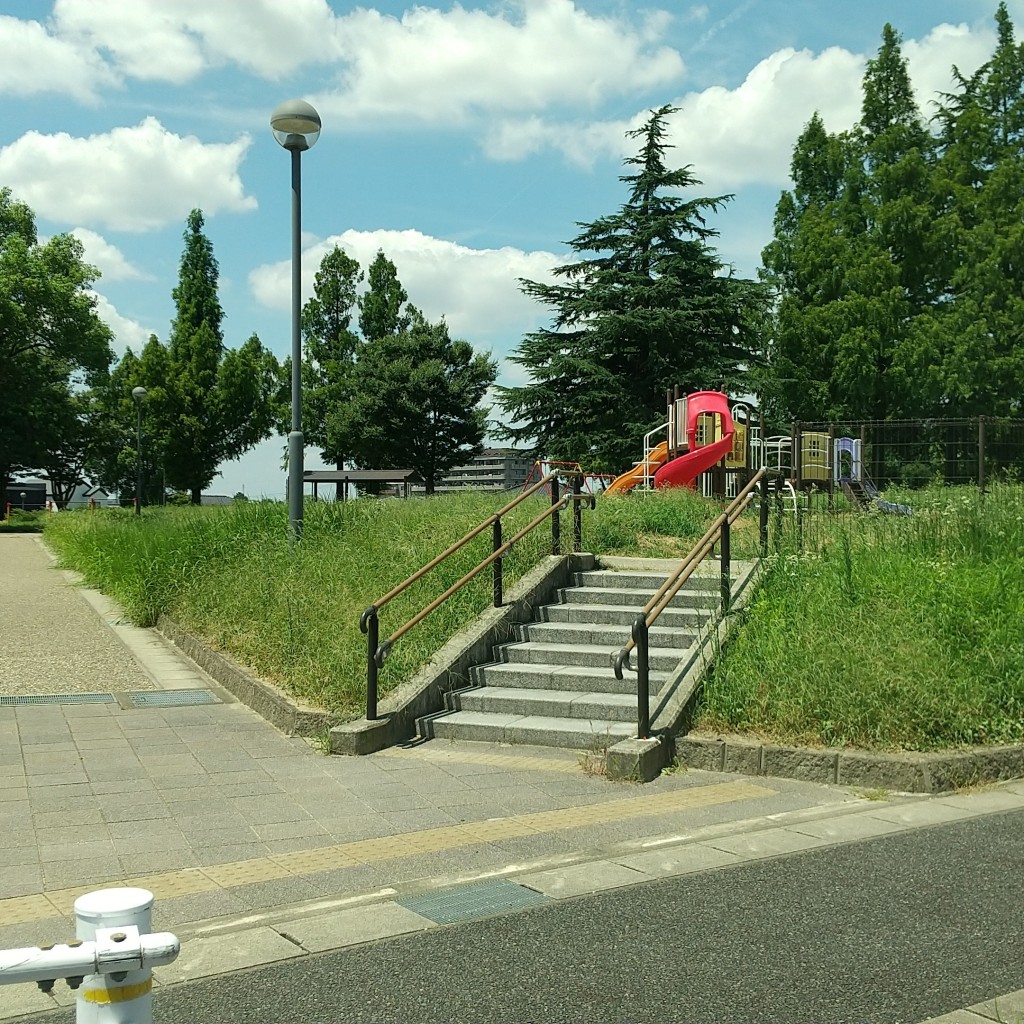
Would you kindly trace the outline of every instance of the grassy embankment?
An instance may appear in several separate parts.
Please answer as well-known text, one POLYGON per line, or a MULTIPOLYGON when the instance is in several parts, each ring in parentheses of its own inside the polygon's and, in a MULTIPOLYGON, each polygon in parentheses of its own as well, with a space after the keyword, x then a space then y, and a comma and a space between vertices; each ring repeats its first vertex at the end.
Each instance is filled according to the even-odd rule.
MULTIPOLYGON (((306 504, 304 540, 293 550, 288 549, 285 505, 268 502, 239 503, 228 507, 147 509, 140 520, 126 510, 64 513, 47 518, 46 538, 66 565, 82 573, 87 582, 116 598, 134 622, 150 625, 162 613, 299 697, 344 716, 358 714, 365 695, 365 638, 357 628, 362 611, 505 503, 509 496, 468 493, 407 502, 366 500, 306 504)), ((715 516, 717 507, 687 491, 621 501, 598 502, 597 511, 584 510, 585 546, 605 553, 682 554, 715 516)), ((398 642, 381 672, 381 693, 407 678, 459 629, 489 605, 492 595, 491 570, 487 570, 398 642)), ((387 606, 380 614, 382 640, 491 552, 490 528, 387 606)), ((550 527, 546 522, 513 548, 503 563, 506 591, 550 550, 550 527)), ((502 522, 506 539, 541 511, 547 499, 541 496, 523 503, 502 522)), ((571 514, 562 513, 563 551, 571 545, 571 514)))
POLYGON ((998 485, 979 503, 977 490, 962 488, 887 494, 888 499, 912 505, 913 516, 859 515, 807 523, 821 544, 820 555, 795 553, 791 518, 778 556, 745 618, 745 626, 708 681, 696 728, 759 734, 783 742, 924 750, 947 746, 1024 741, 1024 488, 998 485))
MULTIPOLYGON (((914 506, 913 517, 815 514, 804 521, 805 552, 796 552, 794 517, 783 516, 777 558, 739 636, 708 682, 698 728, 757 733, 779 741, 915 749, 1024 739, 1024 490, 995 487, 982 506, 969 488, 887 496, 914 506)), ((48 516, 47 538, 67 563, 120 602, 135 621, 150 624, 161 611, 305 700, 344 715, 358 714, 363 699, 365 641, 356 624, 363 609, 492 512, 502 500, 480 493, 418 501, 364 501, 307 505, 306 536, 295 552, 288 550, 284 505, 246 502, 227 508, 147 510, 141 521, 121 510, 48 516)), ((680 556, 713 519, 719 508, 685 491, 604 501, 584 513, 585 547, 598 553, 680 556)), ((487 572, 398 643, 381 673, 384 692, 406 677, 490 602, 491 574, 487 572)), ((490 530, 381 612, 381 636, 386 636, 487 554, 490 530)), ((546 554, 550 534, 544 525, 510 554, 505 563, 506 588, 546 554)), ((747 516, 735 533, 734 554, 742 558, 757 540, 756 515, 747 516)), ((506 537, 542 508, 539 498, 505 521, 506 537)), ((564 516, 563 539, 569 540, 569 516, 564 516)))

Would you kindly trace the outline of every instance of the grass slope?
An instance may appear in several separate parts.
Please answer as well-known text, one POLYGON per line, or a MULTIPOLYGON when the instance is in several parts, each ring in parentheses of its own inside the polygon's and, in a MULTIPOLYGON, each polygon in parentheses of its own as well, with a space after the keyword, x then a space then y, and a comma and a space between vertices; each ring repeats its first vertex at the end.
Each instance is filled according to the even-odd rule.
POLYGON ((820 554, 797 554, 785 542, 746 618, 745 626, 708 679, 697 723, 699 729, 758 733, 785 742, 924 750, 953 745, 1024 741, 1024 501, 1020 487, 995 487, 980 504, 975 490, 916 492, 893 498, 914 505, 913 517, 866 515, 846 517, 823 528, 820 554))
MULTIPOLYGON (((86 581, 116 598, 134 622, 150 626, 161 612, 300 698, 341 715, 358 714, 365 698, 365 638, 357 628, 362 611, 506 503, 510 496, 471 492, 410 501, 374 500, 307 503, 303 541, 292 550, 287 543, 287 512, 283 503, 242 502, 226 507, 147 509, 141 519, 121 509, 63 513, 47 518, 46 537, 65 565, 82 573, 86 581)), ((688 492, 598 503, 598 510, 583 512, 586 547, 605 552, 636 553, 640 537, 643 553, 655 555, 684 552, 714 517, 718 507, 688 492)), ((492 600, 492 574, 486 570, 397 643, 380 673, 382 694, 407 678, 457 631, 469 624, 492 600)), ((379 615, 382 640, 466 573, 491 551, 491 528, 388 605, 379 615)), ((512 548, 502 566, 506 591, 550 550, 550 527, 546 522, 512 548)), ((541 512, 548 499, 538 495, 503 519, 506 539, 541 512)), ((571 547, 571 515, 562 513, 563 551, 571 547)))

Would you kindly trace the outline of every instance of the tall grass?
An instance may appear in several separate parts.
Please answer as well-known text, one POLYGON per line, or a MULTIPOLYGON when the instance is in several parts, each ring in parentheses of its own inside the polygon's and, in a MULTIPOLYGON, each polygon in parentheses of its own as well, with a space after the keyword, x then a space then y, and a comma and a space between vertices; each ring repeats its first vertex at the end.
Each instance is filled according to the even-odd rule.
MULTIPOLYGON (((503 505, 509 496, 469 492, 410 501, 376 500, 307 503, 303 541, 293 549, 287 542, 287 507, 275 502, 247 502, 225 507, 147 509, 141 518, 119 509, 64 513, 48 518, 46 536, 65 564, 81 572, 89 583, 114 596, 134 621, 149 626, 162 613, 295 695, 338 714, 358 713, 365 695, 365 638, 357 628, 362 611, 503 505)), ((596 510, 584 510, 584 548, 599 553, 681 556, 720 511, 720 506, 685 490, 598 501, 596 510)), ((381 672, 380 687, 385 693, 407 678, 492 601, 492 575, 489 568, 395 644, 381 672)), ((491 553, 489 529, 385 607, 379 615, 382 640, 491 553)), ((516 545, 502 563, 506 590, 550 552, 550 527, 545 523, 516 545)), ((548 499, 539 494, 503 519, 504 536, 509 537, 543 509, 548 499)), ((571 546, 571 515, 562 514, 563 550, 571 546)))
POLYGON ((816 550, 797 551, 792 522, 736 642, 727 650, 707 682, 697 727, 714 730, 748 731, 791 742, 926 750, 951 745, 1024 741, 1024 492, 1019 486, 994 486, 982 501, 973 489, 940 489, 889 497, 913 505, 913 516, 849 515, 815 523, 816 550))

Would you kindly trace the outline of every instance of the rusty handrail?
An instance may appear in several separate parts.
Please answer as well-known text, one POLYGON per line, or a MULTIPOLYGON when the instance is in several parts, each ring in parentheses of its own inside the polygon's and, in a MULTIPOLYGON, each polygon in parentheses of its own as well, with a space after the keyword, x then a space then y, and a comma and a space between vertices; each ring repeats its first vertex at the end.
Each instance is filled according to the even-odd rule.
POLYGON ((502 601, 501 560, 516 543, 547 519, 552 518, 552 553, 560 554, 560 535, 559 512, 571 502, 575 504, 573 539, 574 550, 581 550, 579 510, 584 500, 594 506, 593 496, 581 492, 579 472, 562 472, 548 475, 510 501, 428 563, 367 608, 360 617, 359 628, 367 637, 367 720, 377 719, 377 684, 378 670, 389 655, 395 642, 417 625, 488 566, 493 564, 495 573, 494 606, 500 608, 502 601), (385 641, 379 642, 379 610, 427 573, 483 532, 493 526, 494 550, 474 568, 391 634, 385 641), (504 543, 501 532, 501 517, 548 484, 551 490, 551 501, 547 509, 504 543), (559 479, 565 475, 572 480, 572 488, 559 497, 559 479))
POLYGON ((623 680, 623 669, 629 667, 629 656, 634 649, 638 649, 637 680, 637 708, 638 738, 647 739, 649 732, 649 682, 648 637, 649 629, 713 548, 716 542, 721 542, 722 564, 721 594, 723 614, 727 607, 731 590, 731 573, 729 548, 730 526, 739 516, 752 499, 755 487, 766 477, 766 469, 760 468, 728 506, 716 519, 637 615, 631 627, 630 638, 622 649, 611 657, 615 679, 623 680))
POLYGON ((524 491, 461 538, 382 597, 378 599, 364 612, 360 620, 360 630, 365 633, 364 620, 374 607, 379 610, 411 585, 416 582, 443 561, 467 544, 506 513, 550 482, 555 475, 550 475, 539 481, 528 490, 524 491))

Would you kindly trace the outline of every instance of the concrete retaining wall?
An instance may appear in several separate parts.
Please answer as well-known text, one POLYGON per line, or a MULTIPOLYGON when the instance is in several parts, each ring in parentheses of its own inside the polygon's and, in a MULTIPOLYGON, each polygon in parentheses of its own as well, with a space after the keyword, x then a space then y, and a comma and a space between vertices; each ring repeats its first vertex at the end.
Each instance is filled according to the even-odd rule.
POLYGON ((708 771, 793 778, 813 782, 839 784, 913 793, 941 792, 981 783, 1024 777, 1024 745, 970 748, 930 753, 904 752, 891 753, 792 747, 766 743, 740 736, 715 736, 691 734, 675 739, 675 758, 682 765, 708 771))

